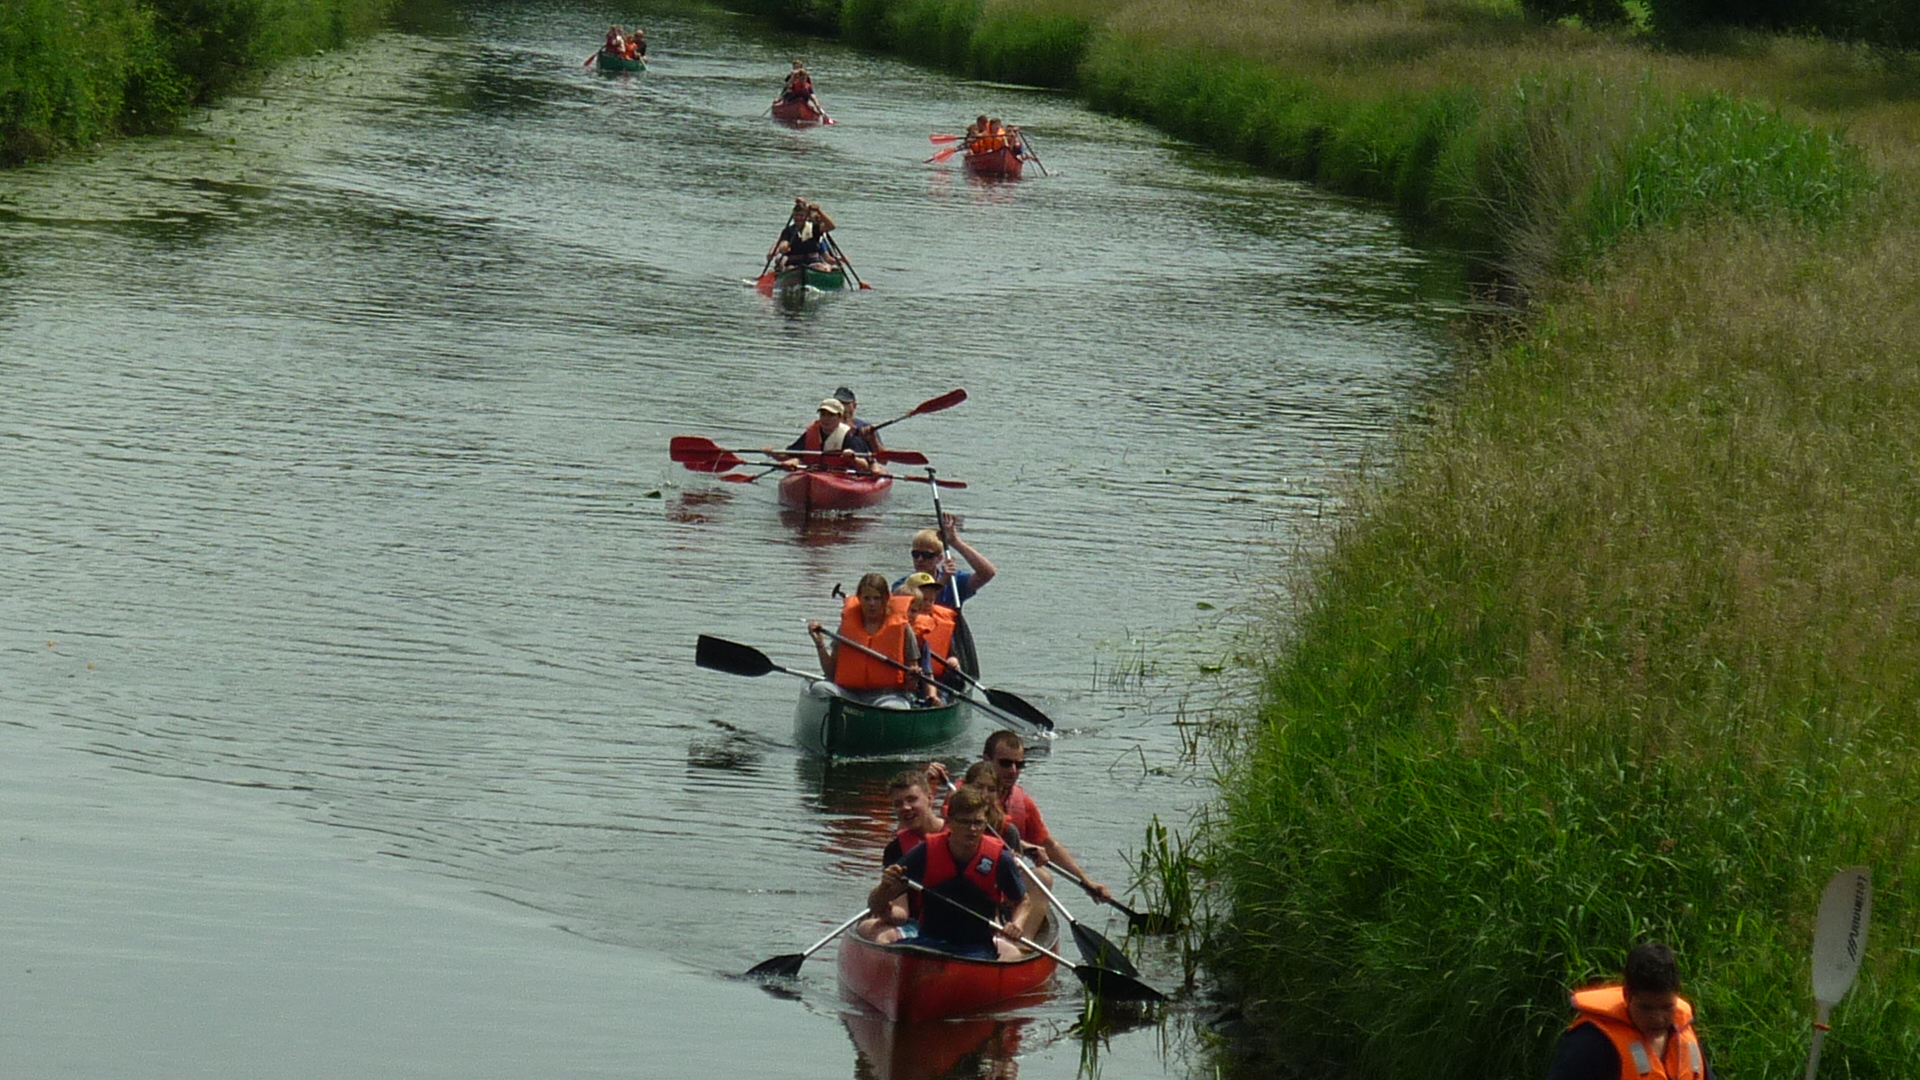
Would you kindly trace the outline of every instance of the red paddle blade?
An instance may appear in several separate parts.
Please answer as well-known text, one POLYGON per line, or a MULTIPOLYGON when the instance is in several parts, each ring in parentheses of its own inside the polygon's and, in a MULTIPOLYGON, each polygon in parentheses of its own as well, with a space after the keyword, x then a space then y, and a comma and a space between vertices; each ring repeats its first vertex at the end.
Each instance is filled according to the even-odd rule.
POLYGON ((957 144, 942 149, 936 152, 928 159, 926 159, 927 163, 934 163, 943 162, 949 159, 960 151, 961 147, 957 144))
POLYGON ((761 474, 731 473, 726 473, 719 476, 718 479, 728 482, 737 483, 753 483, 761 474))
POLYGON ((940 411, 959 405, 967 400, 967 391, 963 388, 956 389, 928 400, 915 407, 908 415, 915 416, 940 411))
POLYGON ((925 453, 915 451, 899 450, 878 451, 874 455, 875 459, 885 464, 916 465, 916 466, 929 464, 925 453))
POLYGON ((931 143, 936 144, 953 143, 960 140, 963 136, 951 134, 936 133, 929 136, 931 143))
POLYGON ((756 289, 764 295, 770 296, 772 293, 776 274, 768 272, 753 281, 756 289))
POLYGON ((670 460, 679 463, 711 460, 727 451, 708 438, 695 436, 675 436, 670 439, 670 460))

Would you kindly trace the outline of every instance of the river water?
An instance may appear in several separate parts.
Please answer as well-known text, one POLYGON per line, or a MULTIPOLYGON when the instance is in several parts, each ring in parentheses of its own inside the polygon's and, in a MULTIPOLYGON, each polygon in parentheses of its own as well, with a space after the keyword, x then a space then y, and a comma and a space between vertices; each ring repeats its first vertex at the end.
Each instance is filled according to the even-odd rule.
MULTIPOLYGON (((790 737, 796 680, 731 678, 691 663, 697 632, 755 644, 789 667, 812 666, 803 626, 868 569, 905 573, 907 536, 932 518, 926 487, 902 484, 889 504, 851 518, 805 523, 778 511, 770 484, 726 485, 677 469, 664 452, 673 433, 754 446, 790 439, 834 386, 853 385, 872 420, 962 386, 969 402, 889 429, 968 487, 945 498, 1000 573, 969 608, 988 681, 1027 696, 1061 724, 1027 778, 1055 830, 1096 874, 1118 885, 1152 815, 1178 823, 1210 793, 1181 733, 1238 647, 1234 629, 1314 530, 1338 485, 1441 372, 1455 272, 1375 210, 1233 169, 1055 95, 963 81, 705 12, 622 10, 648 26, 657 56, 646 75, 604 77, 581 68, 610 15, 528 2, 482 6, 451 22, 296 63, 173 135, 0 176, 0 380, 0 1072, 11 1077, 1184 1076, 1204 1067, 1179 1021, 1080 1040, 1078 984, 994 1018, 902 1030, 839 1000, 829 946, 783 997, 732 976, 767 956, 800 950, 862 904, 884 839, 884 765, 822 765, 790 737), (871 290, 785 307, 746 288, 795 193, 823 202, 871 290), (927 164, 928 138, 982 110, 1028 126, 1054 177, 987 185, 927 164), (837 127, 791 131, 760 117, 792 53, 804 50, 837 127)), ((1146 947, 1147 981, 1177 986, 1175 958, 1146 947)), ((964 760, 991 727, 982 720, 947 757, 964 760)), ((1124 928, 1082 901, 1077 913, 1117 938, 1124 928)))

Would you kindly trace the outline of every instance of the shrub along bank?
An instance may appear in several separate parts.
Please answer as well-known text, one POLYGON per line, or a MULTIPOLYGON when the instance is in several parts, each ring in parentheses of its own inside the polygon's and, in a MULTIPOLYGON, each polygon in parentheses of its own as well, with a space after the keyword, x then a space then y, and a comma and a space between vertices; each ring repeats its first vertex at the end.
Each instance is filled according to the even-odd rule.
POLYGON ((0 163, 16 163, 116 134, 166 130, 192 105, 251 78, 279 59, 333 47, 376 29, 395 0, 8 0, 0 10, 0 163))
POLYGON ((1226 907, 1214 955, 1242 1000, 1286 1051, 1369 1077, 1539 1077, 1565 1018, 1568 986, 1614 972, 1631 941, 1656 936, 1676 944, 1711 1047, 1727 1076, 1788 1078, 1802 1071, 1812 1007, 1807 969, 1812 913, 1826 876, 1853 862, 1874 866, 1878 891, 1865 970, 1824 1049, 1828 1076, 1905 1078, 1920 1055, 1920 578, 1920 487, 1920 268, 1920 109, 1911 96, 1914 57, 1805 39, 1725 35, 1696 53, 1525 19, 1496 5, 1434 0, 1216 0, 1182 7, 1124 0, 755 0, 784 19, 991 77, 1074 88, 1094 102, 1279 171, 1386 201, 1471 247, 1529 301, 1471 354, 1458 387, 1353 496, 1350 513, 1300 587, 1256 715, 1231 745, 1220 808, 1199 840, 1226 907))

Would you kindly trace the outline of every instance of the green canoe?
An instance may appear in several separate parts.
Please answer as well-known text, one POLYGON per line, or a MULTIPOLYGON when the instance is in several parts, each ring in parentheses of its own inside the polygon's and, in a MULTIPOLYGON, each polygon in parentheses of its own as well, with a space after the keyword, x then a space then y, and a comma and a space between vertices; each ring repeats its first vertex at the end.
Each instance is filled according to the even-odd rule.
POLYGON ((946 705, 929 708, 889 708, 874 706, 844 696, 832 683, 820 680, 809 682, 801 691, 795 714, 795 739, 803 748, 828 757, 889 755, 932 748, 953 740, 966 729, 968 719, 966 701, 955 697, 946 705))
POLYGON ((847 278, 843 270, 822 272, 809 268, 787 268, 775 273, 773 288, 781 292, 810 288, 822 291, 837 291, 847 289, 847 278))
POLYGON ((598 70, 605 72, 644 72, 646 68, 645 59, 629 59, 603 51, 597 55, 597 62, 598 70))

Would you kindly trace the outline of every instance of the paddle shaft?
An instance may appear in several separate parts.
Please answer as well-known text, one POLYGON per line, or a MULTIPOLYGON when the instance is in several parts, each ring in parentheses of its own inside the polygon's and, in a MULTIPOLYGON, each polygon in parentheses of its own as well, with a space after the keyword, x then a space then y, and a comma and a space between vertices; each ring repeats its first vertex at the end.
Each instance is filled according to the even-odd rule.
MULTIPOLYGON (((886 655, 822 627, 820 632, 845 647, 849 647, 905 673, 922 678, 928 678, 926 673, 902 663, 886 655)), ((1023 723, 1018 718, 991 705, 968 697, 964 699, 974 706, 1002 720, 1014 723, 1023 723)))
POLYGON ((1134 977, 1124 973, 1090 964, 1076 964, 1060 954, 1016 933, 1010 934, 1005 925, 974 910, 943 894, 926 890, 919 882, 906 878, 904 883, 924 896, 930 896, 985 923, 1004 935, 1069 967, 1088 989, 1098 995, 1111 982, 1116 989, 1122 989, 1127 992, 1115 996, 1137 1000, 1167 1000, 1165 995, 1134 977))
POLYGON ((1088 962, 1100 966, 1111 959, 1120 966, 1111 969, 1133 978, 1139 975, 1121 949, 1090 928, 1080 924, 1040 877, 1037 871, 1023 856, 1015 854, 1015 864, 1026 873, 1033 883, 1067 922, 1077 947, 1088 962))
POLYGON ((814 953, 836 938, 869 914, 868 909, 862 908, 801 954, 802 958, 809 957, 814 953))
POLYGON ((918 415, 945 410, 964 402, 968 397, 963 387, 937 396, 921 403, 908 413, 896 418, 870 426, 873 430, 878 430, 918 415))
POLYGON ((927 890, 921 883, 908 878, 902 878, 904 884, 921 895, 934 898, 986 924, 1005 936, 1071 967, 1078 968, 1073 962, 1060 954, 1016 932, 1009 932, 1007 925, 978 912, 943 894, 927 890))
POLYGON ((1815 1023, 1805 1080, 1816 1080, 1823 1038, 1830 1025, 1828 1021, 1832 1005, 1823 1001, 1817 1003, 1817 1018, 1815 1023))
POLYGON ((844 251, 833 236, 829 232, 824 239, 829 250, 837 256, 859 288, 863 289, 870 288, 862 280, 849 259, 845 256, 844 251))

